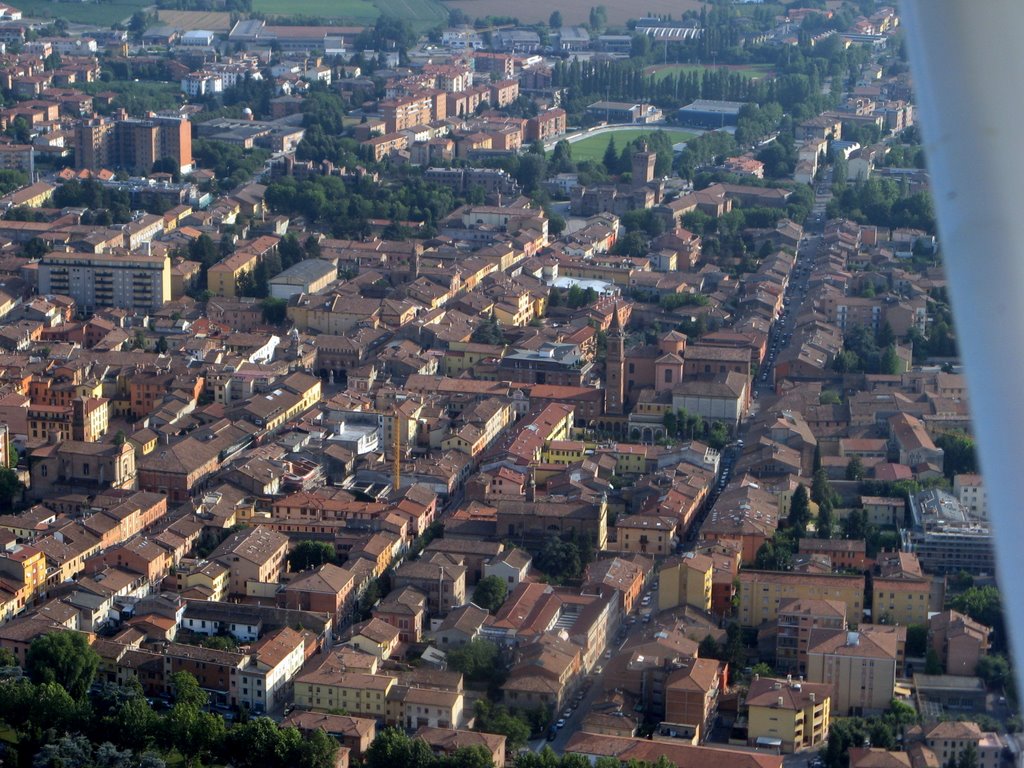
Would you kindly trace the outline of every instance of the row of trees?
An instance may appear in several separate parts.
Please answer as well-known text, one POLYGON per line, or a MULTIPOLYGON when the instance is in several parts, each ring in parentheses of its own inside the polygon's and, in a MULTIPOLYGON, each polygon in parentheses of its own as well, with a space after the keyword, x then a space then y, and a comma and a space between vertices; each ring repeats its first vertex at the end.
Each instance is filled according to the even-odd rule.
POLYGON ((822 755, 827 768, 846 768, 849 748, 867 744, 880 749, 893 750, 897 748, 897 736, 902 733, 903 729, 918 722, 918 714, 912 706, 894 699, 891 703, 889 709, 879 717, 867 718, 855 717, 834 719, 831 724, 827 746, 822 755))
POLYGON ((876 333, 861 325, 852 326, 845 334, 843 352, 836 357, 832 367, 838 372, 845 373, 861 373, 893 375, 900 373, 903 367, 895 347, 895 335, 888 322, 882 324, 876 333))
POLYGON ((676 411, 668 411, 663 417, 663 424, 670 439, 694 439, 706 441, 709 445, 717 450, 721 450, 729 442, 729 429, 725 423, 717 420, 711 421, 706 420, 698 414, 693 414, 683 408, 676 411))
POLYGON ((407 174, 390 184, 382 184, 366 179, 348 181, 336 176, 318 176, 303 180, 288 177, 272 182, 266 190, 266 202, 275 211, 303 215, 311 225, 320 225, 339 238, 359 238, 371 235, 370 219, 425 222, 431 231, 441 219, 462 202, 448 189, 427 183, 418 174, 407 174))
MULTIPOLYGON (((8 680, 0 686, 0 718, 16 732, 19 763, 58 768, 122 768, 126 765, 163 768, 163 755, 176 750, 190 766, 200 762, 230 763, 241 768, 331 768, 338 743, 320 732, 304 737, 294 728, 282 728, 268 718, 246 719, 229 729, 221 716, 207 711, 208 697, 191 674, 180 672, 171 677, 172 707, 163 715, 153 710, 137 682, 126 686, 95 682, 100 659, 81 633, 67 631, 47 634, 31 643, 25 660, 26 677, 8 680)), ((0 664, 15 667, 16 661, 9 652, 3 652, 0 664)))
POLYGON ((936 230, 935 216, 930 195, 925 191, 913 192, 908 185, 889 178, 871 178, 860 183, 839 188, 827 207, 828 218, 847 218, 857 222, 887 228, 918 228, 928 234, 934 234, 936 230))

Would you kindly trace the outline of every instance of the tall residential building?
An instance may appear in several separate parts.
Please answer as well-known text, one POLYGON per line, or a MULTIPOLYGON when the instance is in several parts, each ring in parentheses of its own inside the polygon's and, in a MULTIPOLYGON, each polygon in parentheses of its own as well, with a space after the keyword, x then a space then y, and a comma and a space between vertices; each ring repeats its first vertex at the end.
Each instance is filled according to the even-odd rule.
POLYGON ((191 123, 185 118, 169 116, 153 116, 139 119, 117 119, 104 117, 80 121, 75 128, 75 162, 78 169, 123 168, 133 173, 148 174, 157 161, 170 158, 183 173, 192 169, 191 123))
POLYGON ((59 294, 72 296, 83 312, 90 313, 98 307, 117 307, 127 309, 158 309, 171 298, 171 271, 170 260, 167 256, 148 255, 144 253, 78 253, 50 252, 40 260, 38 276, 40 295, 59 294))
POLYGON ((905 655, 906 627, 886 625, 862 625, 858 631, 822 628, 812 630, 808 644, 807 657, 807 677, 810 682, 834 685, 833 710, 840 715, 867 716, 880 713, 888 707, 894 695, 896 677, 902 673, 905 655))
POLYGON ((827 742, 830 724, 833 689, 831 685, 756 677, 749 686, 746 702, 748 709, 748 745, 773 748, 783 753, 792 753, 802 749, 823 745, 827 742))

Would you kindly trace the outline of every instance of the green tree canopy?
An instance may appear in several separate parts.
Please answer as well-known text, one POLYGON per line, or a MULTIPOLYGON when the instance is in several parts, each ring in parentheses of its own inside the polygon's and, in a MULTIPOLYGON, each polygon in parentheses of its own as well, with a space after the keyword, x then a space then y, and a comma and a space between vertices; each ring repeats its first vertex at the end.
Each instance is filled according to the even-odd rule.
POLYGON ((864 479, 864 467, 862 462, 858 456, 853 456, 848 462, 845 471, 845 479, 849 481, 858 481, 864 479))
POLYGON ((491 678, 495 668, 499 666, 498 647, 491 641, 477 638, 458 648, 454 649, 448 653, 448 663, 454 669, 463 673, 468 678, 472 680, 487 680, 491 678))
POLYGON ((333 545, 323 541, 303 540, 298 543, 288 556, 290 570, 294 572, 302 571, 313 568, 317 568, 326 563, 333 563, 337 558, 337 554, 333 545))
POLYGON ((75 699, 81 699, 88 691, 95 677, 100 661, 98 654, 91 648, 84 634, 71 631, 63 631, 46 634, 34 640, 30 646, 26 655, 26 665, 30 678, 37 683, 58 683, 75 699))
POLYGON ((788 524, 797 535, 798 537, 805 532, 811 516, 809 501, 806 487, 801 482, 794 493, 791 500, 788 518, 787 517, 788 524))
POLYGON ((508 588, 504 579, 493 575, 482 578, 478 583, 473 594, 473 602, 492 613, 496 612, 504 602, 508 594, 508 588))
POLYGON ((951 479, 957 474, 972 473, 977 472, 977 464, 975 442, 971 437, 961 430, 952 430, 943 434, 935 441, 936 445, 944 451, 943 469, 945 476, 951 479))

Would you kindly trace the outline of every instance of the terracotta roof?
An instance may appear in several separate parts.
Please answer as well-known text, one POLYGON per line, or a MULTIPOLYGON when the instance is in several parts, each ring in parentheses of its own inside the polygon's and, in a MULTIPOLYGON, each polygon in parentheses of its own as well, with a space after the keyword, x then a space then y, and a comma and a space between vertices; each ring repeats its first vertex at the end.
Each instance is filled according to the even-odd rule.
POLYGON ((788 683, 787 681, 768 678, 762 678, 751 681, 746 700, 747 706, 768 707, 790 710, 803 709, 815 703, 819 703, 832 695, 832 685, 827 683, 788 683))

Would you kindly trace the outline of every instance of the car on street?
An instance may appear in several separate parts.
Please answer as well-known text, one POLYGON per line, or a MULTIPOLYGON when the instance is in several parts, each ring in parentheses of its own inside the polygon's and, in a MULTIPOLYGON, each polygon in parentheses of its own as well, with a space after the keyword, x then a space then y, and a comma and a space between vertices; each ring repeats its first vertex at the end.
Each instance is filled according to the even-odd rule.
POLYGON ((555 726, 557 729, 561 729, 566 725, 565 720, 560 718, 560 719, 556 721, 555 726))
POLYGON ((572 715, 572 710, 571 708, 567 708, 567 709, 563 711, 562 715, 564 719, 569 719, 572 715))
POLYGON ((557 738, 558 734, 558 729, 556 725, 552 725, 549 729, 547 735, 547 741, 553 741, 557 738))

